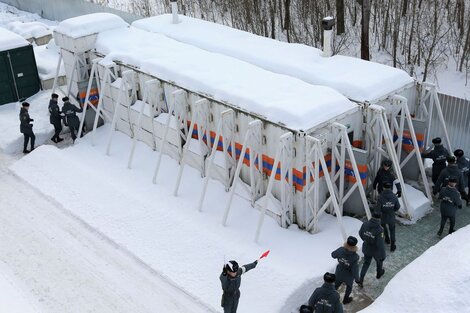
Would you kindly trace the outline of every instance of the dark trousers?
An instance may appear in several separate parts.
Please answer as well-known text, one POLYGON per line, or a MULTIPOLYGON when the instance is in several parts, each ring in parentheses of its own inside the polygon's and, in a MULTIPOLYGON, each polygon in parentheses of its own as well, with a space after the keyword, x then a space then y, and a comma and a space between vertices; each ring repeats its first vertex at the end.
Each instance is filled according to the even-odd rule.
POLYGON ((455 222, 455 216, 445 216, 441 215, 441 220, 439 232, 443 233, 442 232, 447 221, 448 218, 450 221, 449 234, 450 234, 454 232, 455 222))
MULTIPOLYGON (((344 299, 347 299, 350 295, 352 291, 352 284, 350 285, 345 283, 346 285, 346 289, 344 297, 344 299)), ((340 287, 343 282, 337 280, 336 282, 335 280, 335 288, 336 290, 340 287)))
POLYGON ((78 127, 72 126, 69 125, 69 127, 71 134, 72 140, 75 141, 77 137, 76 134, 77 131, 78 133, 78 127))
POLYGON ((60 120, 58 121, 54 121, 56 122, 52 123, 54 127, 55 132, 53 137, 51 138, 53 141, 57 141, 57 139, 59 139, 60 132, 62 131, 62 125, 60 120))
POLYGON ((228 298, 224 301, 223 310, 224 308, 224 313, 236 313, 238 305, 239 299, 237 298, 228 298))
MULTIPOLYGON (((366 274, 370 265, 372 260, 372 256, 364 256, 364 262, 361 270, 360 277, 360 281, 363 281, 366 274)), ((377 274, 381 272, 383 267, 383 260, 379 260, 375 258, 374 258, 376 262, 377 266, 377 274)))
POLYGON ((442 164, 438 164, 434 163, 432 169, 432 180, 435 185, 437 181, 440 174, 442 170, 446 168, 446 164, 445 162, 442 164))
POLYGON ((28 150, 27 149, 28 144, 31 139, 31 150, 35 149, 34 148, 35 142, 35 136, 33 132, 31 131, 32 132, 24 133, 23 132, 24 138, 24 151, 28 150))
POLYGON ((395 243, 395 223, 391 223, 389 224, 382 224, 381 225, 384 229, 384 233, 385 239, 386 241, 391 240, 392 243, 395 243), (389 233, 390 231, 390 235, 389 237, 389 233), (387 225, 388 225, 388 229, 387 226, 387 225))

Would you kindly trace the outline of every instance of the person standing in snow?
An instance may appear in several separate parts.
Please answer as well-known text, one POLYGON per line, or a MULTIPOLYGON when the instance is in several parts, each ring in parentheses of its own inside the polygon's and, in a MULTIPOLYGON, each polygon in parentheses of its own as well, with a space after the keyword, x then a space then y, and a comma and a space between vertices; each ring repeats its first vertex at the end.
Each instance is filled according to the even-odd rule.
POLYGON ((236 261, 232 260, 225 264, 222 272, 219 277, 221 282, 223 293, 221 303, 225 313, 236 313, 239 301, 240 296, 240 292, 241 276, 245 273, 253 269, 257 266, 258 262, 257 260, 252 263, 244 265, 241 268, 236 261))
POLYGON ((30 118, 29 113, 29 109, 30 105, 27 101, 22 103, 22 109, 21 107, 19 115, 20 123, 20 131, 24 136, 24 146, 23 153, 29 153, 29 152, 34 150, 35 140, 35 135, 33 131, 33 125, 30 123, 34 121, 34 120, 30 118), (30 140, 31 140, 31 150, 27 150, 27 147, 30 140))
POLYGON ((422 158, 429 158, 433 160, 432 171, 432 180, 435 185, 441 172, 446 166, 446 158, 451 155, 446 148, 442 145, 442 141, 440 137, 437 137, 432 140, 433 145, 435 146, 421 153, 422 158))
POLYGON ((463 175, 465 187, 468 187, 468 190, 466 202, 467 207, 469 205, 470 191, 470 161, 464 156, 464 152, 462 149, 458 149, 454 151, 454 155, 456 156, 457 160, 457 164, 463 175))
POLYGON ((349 295, 351 294, 354 281, 359 281, 359 270, 358 266, 359 256, 356 252, 357 250, 357 238, 353 236, 349 236, 347 240, 343 246, 332 252, 331 256, 336 259, 337 259, 338 263, 335 273, 336 278, 335 283, 335 289, 338 290, 342 283, 346 283, 346 289, 342 304, 346 304, 350 303, 354 299, 349 295))
POLYGON ((77 112, 81 112, 84 110, 81 108, 79 108, 70 103, 68 96, 61 99, 64 103, 62 110, 62 111, 65 115, 66 122, 71 132, 71 136, 74 143, 76 139, 76 132, 78 132, 80 122, 78 117, 76 114, 77 112))
POLYGON ((384 275, 385 271, 383 268, 383 262, 386 258, 384 238, 384 232, 382 226, 380 225, 381 213, 376 211, 374 211, 370 220, 363 223, 359 231, 359 235, 363 241, 362 250, 364 254, 364 262, 361 270, 359 283, 358 284, 362 289, 364 279, 373 258, 375 259, 377 266, 377 273, 376 278, 379 279, 384 275))
POLYGON ((456 210, 462 208, 462 201, 458 192, 456 188, 457 181, 457 177, 450 177, 448 181, 448 185, 443 188, 442 189, 439 194, 439 198, 441 201, 440 205, 441 217, 440 228, 438 232, 438 236, 441 236, 445 225, 448 218, 450 221, 449 234, 454 233, 456 210))
POLYGON ((58 105, 58 95, 54 93, 53 93, 50 100, 48 109, 50 114, 50 122, 54 127, 54 132, 55 130, 54 136, 50 139, 54 142, 57 143, 63 141, 63 140, 64 139, 60 138, 60 133, 62 130, 62 118, 59 106, 58 105))
MULTIPOLYGON (((393 186, 393 183, 396 179, 396 177, 392 170, 392 161, 387 159, 382 162, 382 166, 378 171, 375 177, 373 184, 373 189, 378 191, 379 194, 382 193, 384 183, 387 182, 391 183, 393 186)), ((401 189, 401 185, 398 181, 396 184, 397 191, 396 195, 398 196, 396 197, 401 197, 402 190, 401 189)))
POLYGON ((441 172, 437 181, 433 189, 433 194, 436 195, 443 187, 447 186, 450 177, 455 177, 457 181, 457 185, 456 187, 462 196, 463 199, 467 199, 467 195, 466 195, 464 187, 465 185, 462 172, 456 163, 456 158, 453 156, 449 156, 447 159, 448 166, 441 172))
POLYGON ((316 288, 307 303, 312 307, 314 312, 319 313, 319 312, 326 313, 343 313, 343 309, 342 305, 340 301, 340 297, 339 293, 335 290, 335 286, 334 286, 336 278, 334 274, 328 272, 324 274, 324 284, 320 287, 316 288))
POLYGON ((390 249, 392 252, 396 250, 395 227, 395 212, 399 211, 400 205, 399 200, 392 190, 392 184, 389 182, 385 182, 383 186, 384 188, 383 192, 379 195, 375 210, 381 213, 381 226, 384 228, 385 242, 386 243, 391 245, 390 249))

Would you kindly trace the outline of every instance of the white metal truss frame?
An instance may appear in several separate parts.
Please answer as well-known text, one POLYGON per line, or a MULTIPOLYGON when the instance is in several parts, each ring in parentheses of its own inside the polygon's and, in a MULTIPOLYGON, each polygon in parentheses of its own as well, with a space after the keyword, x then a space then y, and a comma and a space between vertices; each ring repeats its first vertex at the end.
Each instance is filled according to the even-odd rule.
POLYGON ((182 150, 181 156, 179 162, 180 166, 173 194, 177 197, 181 180, 185 165, 187 161, 188 155, 192 141, 192 135, 195 128, 197 124, 198 139, 197 139, 201 149, 201 176, 204 177, 205 169, 205 160, 209 151, 208 146, 204 141, 204 135, 206 139, 211 137, 208 129, 209 125, 209 108, 210 102, 206 99, 201 99, 194 102, 192 110, 191 122, 186 138, 186 142, 182 150))
POLYGON ((152 79, 145 82, 144 92, 143 94, 142 105, 140 109, 134 136, 132 141, 132 145, 128 161, 128 168, 131 169, 134 155, 137 141, 140 137, 142 132, 142 119, 147 106, 150 113, 150 117, 152 122, 152 135, 154 139, 155 137, 153 124, 154 114, 152 105, 148 102, 150 95, 154 90, 154 88, 161 88, 161 82, 157 79, 152 79))
POLYGON ((330 176, 333 183, 333 186, 341 214, 343 213, 343 208, 345 203, 356 189, 359 189, 360 196, 368 219, 372 218, 366 195, 354 154, 353 149, 348 136, 347 127, 340 123, 334 122, 331 127, 332 131, 332 150, 331 169, 330 176), (345 186, 345 178, 346 160, 348 160, 352 168, 356 180, 346 194, 344 194, 345 186), (339 171, 336 170, 336 163, 339 167, 339 171))
POLYGON ((168 133, 170 128, 172 118, 176 118, 178 122, 176 128, 179 134, 178 138, 181 142, 181 132, 180 128, 178 124, 185 123, 186 119, 186 115, 188 110, 186 103, 183 101, 179 101, 179 97, 186 97, 186 92, 182 89, 176 89, 170 93, 170 97, 165 99, 167 99, 168 111, 167 119, 164 127, 163 136, 161 139, 159 147, 159 153, 152 181, 154 185, 156 184, 161 162, 164 152, 165 146, 167 142, 168 133))
POLYGON ((73 53, 73 61, 72 72, 70 76, 69 81, 67 85, 67 89, 66 93, 59 85, 58 87, 58 82, 61 64, 63 60, 63 52, 61 48, 59 58, 56 69, 56 73, 53 84, 52 93, 55 93, 56 89, 60 89, 61 93, 70 98, 70 102, 71 101, 79 102, 74 97, 70 97, 71 89, 72 84, 74 81, 74 76, 77 75, 77 81, 75 82, 82 81, 88 79, 88 74, 89 64, 86 63, 86 58, 85 53, 73 53), (81 67, 87 68, 87 71, 80 73, 76 70, 81 67))
MULTIPOLYGON (((399 160, 396 152, 392 134, 390 128, 387 118, 385 108, 377 105, 370 105, 367 109, 368 119, 367 117, 366 137, 367 147, 369 151, 368 168, 369 173, 377 173, 381 166, 382 157, 385 157, 391 160, 395 172, 402 188, 402 196, 407 218, 412 219, 412 213, 409 203, 399 160)), ((371 180, 373 175, 368 175, 371 180)))
POLYGON ((320 140, 314 137, 307 135, 305 138, 305 155, 306 179, 304 197, 305 195, 305 203, 304 207, 305 211, 305 220, 306 230, 314 233, 318 231, 318 221, 321 215, 324 214, 327 208, 332 205, 344 240, 346 240, 347 235, 342 220, 342 213, 337 199, 335 195, 336 193, 330 175, 328 175, 328 169, 320 140), (329 194, 324 203, 320 206, 320 165, 322 168, 324 173, 323 177, 326 183, 329 194), (313 179, 313 185, 310 181, 311 176, 313 179))
POLYGON ((431 139, 429 135, 431 130, 434 111, 437 111, 438 119, 440 122, 444 132, 444 138, 446 141, 449 151, 453 151, 451 145, 450 139, 446 125, 437 91, 436 85, 431 83, 426 82, 422 82, 419 103, 419 108, 418 113, 420 117, 426 120, 426 128, 425 143, 425 147, 429 146, 431 139))
POLYGON ((110 153, 113 136, 116 130, 117 121, 120 117, 121 111, 121 103, 123 95, 125 96, 125 101, 124 105, 128 111, 129 117, 129 126, 133 135, 132 125, 129 112, 131 104, 129 98, 128 91, 131 90, 134 97, 136 97, 135 72, 131 70, 127 70, 123 72, 122 71, 122 75, 119 89, 118 90, 118 98, 115 103, 113 117, 107 144, 106 153, 108 156, 110 153))
MULTIPOLYGON (((236 153, 234 141, 235 119, 235 112, 231 109, 227 110, 223 111, 220 114, 216 129, 214 142, 211 151, 210 155, 208 157, 209 160, 206 169, 206 175, 203 184, 203 188, 198 205, 198 210, 202 211, 204 199, 206 194, 209 181, 211 177, 212 169, 217 151, 218 145, 220 141, 220 137, 223 136, 223 152, 227 161, 228 157, 233 157, 234 161, 236 153), (232 156, 229 155, 229 145, 231 146, 232 156), (230 131, 233 133, 231 134, 227 133, 230 131)), ((227 191, 231 183, 231 179, 233 176, 231 169, 226 166, 228 177, 225 177, 225 181, 224 184, 227 191)), ((207 139, 209 144, 211 140, 210 135, 207 139)), ((232 162, 235 164, 235 161, 232 162)))
POLYGON ((99 69, 98 64, 101 58, 94 59, 88 83, 87 90, 85 98, 85 102, 83 106, 78 134, 78 138, 80 138, 83 130, 87 108, 90 107, 96 112, 92 131, 92 146, 95 142, 95 132, 99 119, 101 113, 105 119, 112 120, 108 113, 102 109, 103 107, 103 100, 107 89, 109 93, 109 90, 111 82, 111 78, 116 79, 114 72, 116 65, 115 63, 108 64, 105 68, 104 78, 103 83, 103 88, 101 88, 99 69), (95 80, 99 96, 98 103, 96 108, 89 100, 91 90, 93 82, 95 80), (113 68, 113 71, 110 69, 113 68))
POLYGON ((401 155, 403 147, 403 137, 405 129, 407 125, 413 145, 413 149, 400 164, 400 168, 403 168, 415 155, 424 185, 426 195, 429 200, 433 202, 432 196, 424 166, 421 156, 421 152, 418 143, 415 130, 413 124, 411 115, 408 108, 407 99, 402 96, 396 95, 392 97, 391 128, 391 134, 397 133, 398 138, 395 144, 397 155, 397 159, 401 161, 401 155))
POLYGON ((260 217, 258 223, 255 236, 255 242, 258 242, 266 211, 271 198, 274 198, 272 191, 274 184, 277 171, 280 168, 281 200, 281 226, 286 227, 292 223, 293 219, 293 174, 292 167, 293 163, 292 159, 294 154, 293 150, 294 136, 290 131, 280 136, 279 143, 275 156, 265 195, 264 203, 261 209, 260 217))
MULTIPOLYGON (((223 216, 222 223, 225 227, 226 225, 233 198, 235 192, 239 181, 241 182, 240 173, 244 163, 244 159, 248 148, 249 150, 249 170, 250 186, 248 191, 251 196, 251 205, 253 206, 260 195, 262 190, 263 174, 262 149, 261 151, 262 139, 262 122, 259 120, 254 120, 248 124, 248 128, 242 144, 242 148, 236 169, 228 201, 223 216)), ((241 186, 248 188, 242 182, 241 186)))

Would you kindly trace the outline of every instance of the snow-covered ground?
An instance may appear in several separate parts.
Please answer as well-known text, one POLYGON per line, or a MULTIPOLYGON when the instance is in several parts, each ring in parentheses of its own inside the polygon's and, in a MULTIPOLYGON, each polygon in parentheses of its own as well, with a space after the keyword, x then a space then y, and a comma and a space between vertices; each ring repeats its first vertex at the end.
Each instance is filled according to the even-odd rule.
POLYGON ((429 249, 397 274, 389 283, 380 297, 372 305, 359 312, 364 313, 388 313, 449 312, 470 312, 470 264, 469 260, 470 242, 470 226, 466 226, 451 235, 447 236, 437 244, 429 249))
POLYGON ((2 262, 0 262, 0 312, 17 313, 33 313, 38 311, 32 306, 31 301, 28 297, 28 293, 22 290, 20 286, 21 284, 15 276, 7 266, 2 262))
MULTIPOLYGON (((148 265, 175 284, 215 310, 219 310, 221 292, 218 277, 224 261, 232 258, 244 263, 253 262, 264 250, 271 249, 271 256, 254 271, 247 274, 242 283, 242 299, 238 312, 291 312, 300 303, 307 300, 314 287, 318 285, 324 272, 333 269, 335 264, 330 255, 331 251, 343 243, 335 217, 325 216, 322 220, 319 234, 312 235, 294 228, 282 229, 272 218, 266 218, 259 245, 252 242, 260 212, 251 207, 248 201, 238 197, 234 202, 227 227, 221 226, 222 210, 229 196, 220 183, 211 181, 202 214, 197 211, 196 205, 202 186, 202 180, 198 171, 188 167, 184 175, 179 197, 172 196, 178 165, 172 158, 164 158, 157 184, 153 185, 151 180, 157 154, 142 143, 138 145, 133 171, 126 168, 131 139, 122 133, 116 132, 111 156, 106 156, 103 151, 110 127, 104 126, 97 131, 97 147, 91 146, 89 136, 85 137, 72 147, 61 150, 51 146, 42 146, 13 165, 11 169, 36 188, 62 205, 79 218, 148 265), (56 168, 68 168, 67 176, 56 168), (276 284, 272 284, 272 277, 276 277, 276 284)), ((361 221, 345 217, 344 221, 348 234, 356 234, 361 221)))

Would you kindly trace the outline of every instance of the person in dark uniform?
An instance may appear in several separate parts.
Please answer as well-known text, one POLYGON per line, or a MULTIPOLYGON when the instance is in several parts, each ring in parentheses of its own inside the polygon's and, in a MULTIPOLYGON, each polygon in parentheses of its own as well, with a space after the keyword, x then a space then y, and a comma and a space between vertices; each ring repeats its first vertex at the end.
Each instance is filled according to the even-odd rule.
POLYGON ((62 111, 65 115, 66 122, 71 132, 71 136, 74 143, 76 139, 76 132, 78 132, 80 122, 78 117, 76 114, 77 112, 81 112, 84 110, 81 108, 79 108, 70 103, 68 96, 61 99, 64 103, 62 110, 62 111))
POLYGON ((221 282, 223 293, 221 303, 225 313, 236 313, 238 305, 240 296, 240 292, 241 276, 245 273, 256 267, 258 262, 257 260, 252 263, 244 265, 240 268, 237 262, 232 260, 225 264, 222 272, 219 277, 221 282))
POLYGON ((465 185, 462 172, 458 167, 455 156, 449 156, 447 159, 448 166, 441 172, 437 181, 433 189, 433 194, 436 195, 443 187, 447 186, 450 177, 454 177, 457 181, 456 189, 460 192, 463 199, 467 199, 467 195, 466 195, 464 187, 465 185))
POLYGON ((383 227, 380 224, 381 214, 380 212, 374 211, 370 220, 363 223, 358 233, 363 241, 362 250, 364 254, 364 262, 362 267, 358 284, 362 289, 364 278, 371 263, 372 258, 375 259, 377 266, 377 273, 376 278, 379 279, 384 275, 385 271, 383 268, 383 262, 386 258, 383 227))
POLYGON ((449 184, 440 190, 439 197, 441 200, 440 206, 441 216, 440 228, 438 232, 438 236, 441 236, 445 225, 448 218, 450 221, 449 234, 454 233, 456 210, 462 208, 462 201, 458 192, 456 188, 457 181, 457 177, 450 177, 448 183, 449 184))
POLYGON ((335 280, 336 279, 335 274, 329 273, 328 272, 324 274, 324 284, 320 287, 315 289, 315 290, 309 299, 308 304, 313 308, 316 313, 322 312, 323 313, 343 313, 343 309, 342 305, 340 301, 340 297, 334 286, 335 280))
POLYGON ((60 109, 58 105, 58 95, 54 93, 53 93, 50 100, 48 109, 50 114, 50 122, 54 127, 54 132, 55 130, 54 136, 50 139, 54 142, 57 143, 63 141, 63 138, 60 138, 60 133, 62 130, 62 118, 60 109))
POLYGON ((29 152, 34 150, 35 142, 35 135, 33 131, 33 125, 30 123, 34 121, 34 120, 30 118, 29 113, 29 109, 30 105, 27 101, 22 103, 22 109, 21 107, 19 115, 20 123, 20 131, 24 136, 24 146, 23 153, 29 153, 29 152), (27 150, 27 147, 30 140, 31 140, 31 150, 27 150))
POLYGON ((391 245, 390 249, 392 252, 396 250, 395 229, 395 214, 400 208, 400 204, 397 196, 393 193, 392 188, 392 184, 389 182, 385 182, 383 192, 379 195, 375 210, 381 213, 381 226, 384 228, 385 242, 386 243, 391 245))
POLYGON ((331 256, 336 259, 337 259, 338 263, 335 273, 336 278, 335 285, 336 290, 340 287, 342 283, 346 283, 346 289, 342 304, 346 304, 350 303, 354 299, 349 295, 351 294, 354 281, 359 281, 359 270, 358 266, 359 256, 356 252, 358 247, 356 246, 358 241, 356 237, 349 236, 346 242, 343 246, 332 252, 331 256))
POLYGON ((454 151, 454 155, 456 156, 457 160, 457 164, 463 175, 465 186, 466 187, 468 187, 468 191, 466 199, 466 203, 467 207, 469 205, 470 195, 470 161, 464 156, 464 152, 462 149, 458 149, 454 151))
MULTIPOLYGON (((383 186, 385 182, 390 182, 393 186, 393 183, 396 179, 396 177, 392 170, 392 161, 387 159, 382 162, 382 166, 378 171, 375 177, 373 184, 373 189, 378 191, 379 195, 383 190, 383 186)), ((401 185, 398 181, 396 184, 397 192, 397 197, 401 197, 401 185)))
POLYGON ((446 148, 442 144, 441 138, 437 137, 432 140, 433 145, 435 146, 421 153, 422 158, 429 158, 433 160, 432 171, 432 180, 435 185, 441 172, 446 166, 446 158, 451 155, 446 148))

